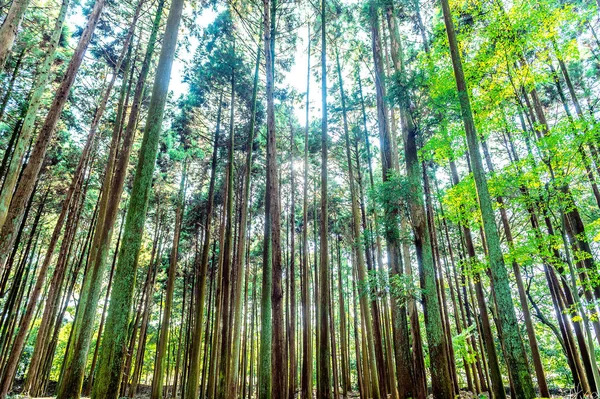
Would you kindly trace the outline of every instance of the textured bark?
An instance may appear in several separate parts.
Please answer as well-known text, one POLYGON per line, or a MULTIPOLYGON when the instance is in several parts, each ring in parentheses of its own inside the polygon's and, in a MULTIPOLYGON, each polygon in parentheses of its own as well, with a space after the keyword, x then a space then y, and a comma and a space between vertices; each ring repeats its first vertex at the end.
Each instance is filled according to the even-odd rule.
POLYGON ((42 97, 49 79, 50 70, 55 58, 55 53, 58 46, 63 26, 65 21, 70 0, 63 0, 61 6, 60 10, 53 29, 44 58, 37 71, 32 88, 32 94, 27 105, 25 115, 23 119, 19 136, 16 141, 13 151, 0 194, 0 227, 4 224, 12 195, 18 178, 26 148, 30 141, 37 113, 39 109, 42 97))
POLYGON ((0 72, 4 69, 5 64, 11 51, 20 25, 31 0, 13 0, 6 16, 0 28, 0 72))
POLYGON ((424 292, 423 296, 426 330, 431 360, 430 364, 434 397, 439 398, 453 398, 452 382, 448 366, 448 355, 444 335, 438 292, 435 280, 436 273, 427 221, 423 199, 423 186, 421 180, 422 174, 421 165, 417 155, 417 136, 418 132, 408 115, 404 120, 403 130, 405 143, 405 154, 407 174, 411 188, 412 197, 408 205, 410 213, 416 252, 420 270, 421 288, 424 292))
POLYGON ((473 118, 467 85, 465 79, 453 22, 448 0, 441 0, 456 82, 469 151, 471 166, 474 176, 487 244, 493 290, 497 300, 499 326, 502 333, 504 346, 507 357, 508 370, 513 382, 516 396, 526 399, 535 397, 532 380, 528 370, 526 357, 521 337, 519 333, 518 324, 510 290, 507 271, 505 266, 491 201, 479 148, 478 138, 473 118))
MULTIPOLYGON (((408 366, 411 362, 411 356, 409 348, 409 335, 406 314, 407 310, 405 306, 398 306, 394 301, 392 307, 394 323, 394 338, 396 354, 396 364, 399 396, 403 398, 412 396, 413 392, 418 396, 423 394, 421 390, 413 388, 416 378, 413 371, 408 366)), ((409 157, 407 153, 408 149, 416 149, 416 145, 407 141, 416 141, 418 131, 412 117, 410 109, 410 100, 408 92, 405 92, 399 105, 400 111, 401 128, 405 143, 405 156, 407 163, 407 176, 415 180, 410 184, 421 184, 416 175, 419 168, 408 164, 409 157)), ((386 18, 390 32, 391 50, 391 56, 395 71, 399 79, 405 79, 406 73, 403 60, 404 56, 394 11, 393 5, 389 4, 386 8, 386 18)), ((398 260, 393 263, 397 266, 390 272, 396 276, 402 274, 400 259, 400 246, 396 243, 398 260)), ((413 212, 417 210, 409 206, 413 218, 413 212)), ((426 304, 433 298, 427 298, 426 304)), ((410 262, 405 267, 410 269, 410 262)), ((412 161, 417 162, 416 156, 412 161)), ((417 189, 415 196, 419 195, 417 189)), ((446 358, 451 359, 447 353, 446 358)), ((409 154, 413 157, 417 154, 409 154)), ((408 247, 403 250, 407 252, 408 247)), ((413 325, 418 324, 413 321, 413 325)))
POLYGON ((122 222, 119 232, 110 270, 107 288, 102 310, 102 313, 98 330, 96 343, 91 363, 89 376, 84 389, 84 395, 89 395, 90 392, 93 385, 95 372, 100 344, 104 326, 110 293, 112 286, 118 251, 122 235, 122 228, 124 224, 122 222))
POLYGON ((127 337, 127 328, 133 293, 137 263, 152 180, 158 147, 171 72, 177 41, 178 31, 183 8, 183 0, 174 0, 171 4, 164 35, 145 127, 129 204, 120 252, 114 279, 114 286, 111 298, 101 350, 98 372, 91 397, 97 399, 117 399, 121 380, 125 344, 127 337))
POLYGON ((156 228, 150 262, 148 266, 148 283, 146 287, 144 311, 143 312, 137 348, 135 364, 129 387, 128 396, 132 398, 136 395, 139 382, 141 375, 143 364, 143 360, 147 339, 147 331, 153 303, 154 285, 159 261, 162 256, 162 242, 161 221, 159 216, 160 212, 157 212, 156 228))
POLYGON ((279 187, 276 152, 274 96, 274 52, 275 18, 276 4, 275 0, 263 0, 263 22, 266 80, 267 116, 267 156, 265 202, 265 220, 263 252, 263 266, 261 300, 261 330, 260 343, 258 397, 264 399, 275 397, 284 391, 284 377, 287 371, 284 367, 283 310, 283 300, 281 280, 282 269, 281 260, 279 187))
MULTIPOLYGON (((87 25, 82 34, 53 101, 33 148, 19 184, 12 197, 6 218, 0 231, 0 269, 4 269, 10 248, 15 244, 16 231, 23 217, 24 207, 31 195, 45 157, 47 149, 54 134, 55 129, 84 56, 102 11, 105 0, 97 0, 89 17, 87 25)), ((3 393, 0 388, 0 398, 3 393)))

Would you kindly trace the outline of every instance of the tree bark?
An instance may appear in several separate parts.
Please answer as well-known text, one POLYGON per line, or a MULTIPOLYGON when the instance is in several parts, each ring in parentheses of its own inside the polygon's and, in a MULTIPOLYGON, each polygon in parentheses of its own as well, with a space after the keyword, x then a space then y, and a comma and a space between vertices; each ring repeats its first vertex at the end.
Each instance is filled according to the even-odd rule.
MULTIPOLYGON (((6 258, 10 248, 14 245, 16 230, 22 219, 24 207, 31 195, 45 157, 47 149, 54 134, 55 129, 88 46, 101 14, 105 0, 97 0, 89 17, 87 25, 82 34, 63 78, 41 129, 22 175, 21 182, 14 193, 4 222, 0 231, 0 269, 4 269, 6 264, 6 258)), ((3 394, 2 389, 0 389, 0 398, 3 394)))
POLYGON ((325 399, 331 398, 331 375, 330 364, 331 360, 330 323, 329 319, 330 309, 330 277, 328 261, 328 234, 328 150, 327 91, 326 26, 326 0, 321 0, 321 89, 322 95, 321 144, 321 193, 319 234, 320 240, 319 287, 319 312, 318 317, 319 333, 318 360, 317 397, 325 399))
POLYGON ((532 380, 528 370, 526 357, 521 337, 519 333, 518 324, 510 290, 507 271, 505 266, 490 196, 483 167, 476 130, 473 118, 467 85, 465 79, 453 22, 448 0, 441 0, 442 9, 448 38, 463 120, 465 127, 472 171, 474 176, 487 244, 491 275, 498 308, 498 318, 503 338, 509 372, 512 378, 516 395, 521 398, 527 399, 535 397, 532 380))
POLYGON ((25 13, 31 0, 13 0, 6 16, 0 28, 0 72, 4 69, 5 64, 11 51, 20 25, 23 19, 25 13))
POLYGON ((114 399, 118 397, 122 370, 127 327, 132 299, 137 263, 149 197, 161 130, 172 66, 176 48, 178 32, 183 8, 184 0, 172 0, 159 59, 145 127, 129 204, 120 252, 114 279, 114 285, 101 349, 98 373, 91 397, 95 399, 114 399))

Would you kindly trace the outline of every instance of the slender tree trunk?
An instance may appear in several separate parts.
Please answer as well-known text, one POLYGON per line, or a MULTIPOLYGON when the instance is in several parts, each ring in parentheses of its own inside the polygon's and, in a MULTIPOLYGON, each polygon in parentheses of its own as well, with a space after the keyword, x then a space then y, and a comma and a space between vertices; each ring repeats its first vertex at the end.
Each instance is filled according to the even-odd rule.
POLYGON ((341 382, 342 384, 342 393, 345 398, 351 389, 349 357, 348 352, 348 346, 347 323, 346 310, 342 280, 342 269, 340 243, 341 239, 338 235, 336 242, 337 250, 338 272, 338 291, 339 301, 340 329, 341 360, 342 376, 341 382))
POLYGON ((187 161, 184 159, 183 169, 181 173, 181 180, 177 202, 177 206, 172 246, 171 248, 170 261, 168 271, 166 296, 165 301, 159 341, 157 349, 157 360, 154 371, 151 392, 151 399, 161 399, 163 396, 163 379, 165 364, 165 353, 169 339, 169 333, 171 313, 177 268, 179 245, 179 241, 183 214, 187 168, 187 161))
MULTIPOLYGON (((6 108, 12 94, 15 82, 19 73, 20 68, 25 54, 28 49, 27 47, 24 47, 19 53, 18 57, 16 59, 15 65, 12 71, 11 76, 6 92, 3 97, 2 101, 0 105, 0 119, 1 121, 5 113, 6 108)), ((5 158, 10 152, 11 146, 9 145, 5 154, 5 158)))
POLYGON ((261 311, 261 326, 260 341, 258 398, 267 399, 284 392, 284 377, 287 371, 283 361, 284 354, 283 297, 281 282, 282 274, 280 236, 280 223, 279 186, 276 153, 275 116, 273 90, 274 92, 274 45, 276 0, 263 0, 263 20, 265 55, 267 109, 267 161, 265 203, 265 219, 261 311))
POLYGON ((291 117, 291 108, 288 112, 290 113, 290 187, 291 193, 290 216, 290 263, 288 282, 289 280, 289 300, 290 304, 289 309, 290 314, 288 338, 289 342, 289 361, 290 367, 288 379, 289 390, 288 391, 288 399, 294 399, 297 385, 297 369, 296 346, 296 273, 295 252, 296 209, 295 194, 296 190, 295 183, 294 158, 295 142, 295 129, 291 117))
POLYGON ((310 279, 308 253, 308 187, 309 183, 308 178, 308 145, 309 123, 310 63, 311 46, 310 43, 310 23, 308 29, 307 81, 306 100, 305 108, 306 112, 306 118, 304 136, 303 189, 303 210, 302 245, 302 290, 301 295, 303 319, 303 328, 302 351, 303 355, 301 377, 301 383, 302 399, 307 399, 312 398, 312 313, 310 297, 310 279))
POLYGON ((224 203, 225 225, 225 238, 222 249, 221 278, 221 302, 220 326, 221 330, 220 334, 221 338, 218 362, 218 376, 217 397, 223 399, 227 392, 227 372, 232 361, 230 357, 231 353, 230 316, 232 281, 232 249, 234 245, 234 194, 233 190, 234 180, 234 156, 235 134, 234 124, 235 106, 235 70, 232 70, 231 79, 230 112, 228 161, 226 174, 227 186, 227 191, 226 200, 224 203))
POLYGON ((147 337, 148 325, 150 319, 154 293, 154 284, 159 263, 162 256, 162 243, 161 220, 157 211, 156 226, 154 242, 150 260, 148 267, 149 282, 147 287, 144 309, 141 322, 134 369, 132 374, 128 397, 135 397, 142 370, 147 337))
POLYGON ((196 257, 195 265, 197 280, 194 293, 195 297, 194 328, 190 360, 190 370, 186 390, 186 399, 197 399, 200 379, 200 360, 202 336, 202 319, 203 315, 210 248, 211 227, 212 223, 217 160, 218 154, 218 145, 220 133, 220 126, 222 107, 222 92, 219 98, 219 102, 217 114, 217 123, 214 136, 213 151, 211 165, 211 175, 209 187, 204 228, 204 240, 201 258, 196 257))
POLYGON ((112 286, 118 251, 122 234, 122 229, 121 227, 117 238, 117 242, 111 265, 111 269, 109 275, 108 285, 106 289, 106 293, 104 301, 100 323, 98 328, 97 339, 92 359, 89 376, 83 393, 88 396, 93 384, 95 371, 102 334, 104 326, 110 293, 112 286))
MULTIPOLYGON (((253 148, 256 132, 255 125, 260 59, 260 39, 257 46, 252 97, 252 104, 250 126, 248 138, 246 145, 247 149, 243 187, 243 198, 241 201, 241 215, 239 233, 239 238, 237 248, 237 255, 234 276, 236 276, 235 283, 236 289, 235 296, 233 338, 232 359, 238 359, 240 351, 241 319, 241 292, 242 284, 243 266, 246 262, 246 234, 248 223, 248 206, 250 198, 251 178, 253 160, 253 148)), ((239 370, 237 361, 233 361, 230 368, 227 386, 228 386, 228 397, 233 398, 237 397, 239 386, 234 382, 239 370)))
POLYGON ((328 226, 329 222, 328 215, 328 145, 327 96, 326 33, 326 0, 321 0, 321 83, 322 101, 321 140, 321 189, 320 222, 319 234, 320 238, 319 289, 319 339, 318 364, 319 362, 317 397, 327 399, 331 398, 331 375, 330 364, 331 350, 329 318, 330 309, 330 277, 328 261, 328 226))
MULTIPOLYGON (((372 374, 368 379, 371 385, 367 385, 363 377, 363 389, 371 391, 374 399, 380 399, 380 391, 378 373, 376 362, 375 347, 373 331, 374 327, 374 322, 371 313, 372 309, 368 302, 367 295, 362 294, 358 296, 361 313, 361 323, 364 329, 363 339, 366 340, 366 349, 362 353, 365 360, 365 367, 363 367, 363 374, 372 374)), ((358 197, 357 190, 355 186, 353 164, 351 156, 350 144, 345 102, 345 95, 342 93, 342 113, 344 124, 344 137, 346 148, 346 157, 348 165, 348 177, 351 197, 352 221, 352 239, 358 242, 363 238, 360 230, 361 222, 361 217, 359 211, 358 197)), ((367 273, 365 263, 364 246, 359 244, 354 246, 356 272, 357 280, 360 284, 367 286, 366 292, 370 292, 367 273)), ((341 91, 343 87, 340 83, 341 91)))

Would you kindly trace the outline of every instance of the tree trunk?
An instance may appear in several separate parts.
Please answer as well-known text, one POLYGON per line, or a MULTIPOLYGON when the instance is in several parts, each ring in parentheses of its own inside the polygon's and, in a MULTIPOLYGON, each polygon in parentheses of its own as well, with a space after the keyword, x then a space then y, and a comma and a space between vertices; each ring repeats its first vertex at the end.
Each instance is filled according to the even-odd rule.
POLYGON ((209 187, 204 228, 204 240, 201 258, 196 257, 195 261, 196 281, 194 292, 195 297, 194 326, 192 345, 190 359, 190 368, 186 390, 186 399, 197 399, 200 379, 200 360, 202 336, 202 317, 203 317, 210 248, 210 241, 214 198, 214 194, 219 141, 223 94, 221 93, 219 99, 216 128, 214 137, 213 150, 211 165, 211 175, 209 187))
POLYGON ((158 147, 171 72, 177 41, 178 32, 184 0, 172 0, 164 36, 145 127, 129 204, 120 252, 114 279, 114 285, 100 355, 98 373, 91 397, 97 399, 118 398, 127 327, 131 305, 137 262, 141 241, 158 147))
MULTIPOLYGON (((23 19, 25 12, 29 6, 30 0, 13 0, 6 16, 0 28, 0 73, 3 69, 12 49, 20 25, 23 19)), ((101 2, 104 0, 98 0, 101 2)))
POLYGON ((63 26, 65 21, 70 0, 63 0, 44 58, 38 69, 33 85, 32 92, 22 124, 20 133, 18 138, 17 138, 0 195, 0 227, 4 224, 12 195, 18 177, 26 147, 29 143, 33 130, 35 119, 47 84, 49 79, 50 70, 55 58, 55 53, 58 46, 63 26))
POLYGON ((288 336, 289 344, 289 361, 290 367, 288 379, 288 399, 294 399, 297 385, 297 369, 296 346, 296 274, 295 251, 296 210, 295 193, 296 189, 295 184, 294 157, 295 143, 295 131, 291 117, 291 108, 288 112, 290 113, 290 175, 291 204, 290 205, 290 264, 288 282, 289 280, 289 309, 290 315, 288 336))
MULTIPOLYGON (((247 149, 243 187, 243 198, 241 201, 241 214, 237 248, 237 255, 234 276, 236 276, 235 282, 236 290, 235 295, 233 338, 232 359, 238 359, 240 351, 241 319, 241 295, 243 268, 246 262, 246 240, 248 221, 248 210, 250 195, 253 152, 253 148, 256 132, 255 125, 260 59, 260 39, 257 46, 252 97, 252 104, 250 126, 248 138, 246 145, 247 149)), ((233 398, 237 397, 239 386, 234 382, 239 370, 237 361, 233 361, 230 368, 227 386, 228 386, 228 397, 233 398)))
MULTIPOLYGON (((0 119, 1 121, 5 113, 6 108, 12 94, 15 82, 18 75, 27 48, 25 46, 19 53, 18 57, 16 58, 15 65, 12 71, 11 76, 6 92, 3 97, 2 101, 0 105, 0 119)), ((10 153, 10 145, 9 145, 5 154, 5 156, 10 153)))
POLYGON ((301 294, 303 321, 302 358, 301 385, 302 399, 307 399, 312 398, 312 321, 312 313, 310 297, 310 279, 308 253, 308 187, 309 183, 308 178, 308 145, 309 123, 310 63, 311 46, 310 43, 310 23, 308 26, 307 85, 305 110, 306 108, 306 119, 304 135, 303 188, 303 207, 302 242, 302 283, 301 294))
POLYGON ((321 189, 320 222, 319 234, 320 238, 319 287, 319 312, 318 316, 319 330, 318 362, 319 366, 318 373, 317 397, 325 399, 331 398, 331 377, 330 364, 331 350, 329 318, 330 309, 330 281, 328 259, 328 184, 328 149, 327 92, 326 41, 326 0, 321 0, 321 83, 322 101, 321 140, 321 189))
POLYGON ((226 396, 227 390, 227 373, 231 361, 230 357, 231 353, 230 316, 232 280, 231 281, 232 257, 232 251, 234 244, 234 194, 233 190, 234 180, 234 159, 235 131, 234 126, 235 104, 235 70, 232 70, 231 79, 230 109, 228 159, 226 174, 227 186, 227 193, 223 211, 225 215, 225 238, 222 249, 221 278, 220 285, 221 283, 220 346, 218 364, 218 376, 217 397, 222 399, 226 396))
POLYGON ((532 380, 527 367, 527 360, 518 328, 518 324, 510 290, 507 271, 505 266, 490 196, 479 149, 478 138, 476 131, 457 41, 448 0, 441 0, 450 49, 461 108, 467 139, 472 170, 474 175, 486 238, 494 293, 496 294, 500 325, 507 357, 508 368, 515 388, 515 393, 518 397, 526 399, 535 397, 532 380))
MULTIPOLYGON (((39 133, 35 144, 21 178, 21 182, 12 197, 6 218, 0 231, 0 269, 4 269, 6 262, 6 255, 15 242, 15 231, 22 220, 24 207, 31 195, 45 157, 47 149, 54 134, 55 129, 84 56, 99 19, 105 0, 97 0, 89 17, 87 25, 82 34, 53 101, 44 123, 39 133)), ((3 383, 0 392, 0 396, 5 395, 6 383, 3 383)))
POLYGON ((187 163, 185 159, 184 161, 178 197, 172 247, 171 246, 170 262, 168 270, 167 287, 164 309, 157 352, 156 364, 154 370, 151 391, 151 399, 161 399, 163 396, 163 379, 165 363, 165 353, 169 339, 170 318, 172 310, 173 298, 177 268, 179 244, 184 205, 187 163))

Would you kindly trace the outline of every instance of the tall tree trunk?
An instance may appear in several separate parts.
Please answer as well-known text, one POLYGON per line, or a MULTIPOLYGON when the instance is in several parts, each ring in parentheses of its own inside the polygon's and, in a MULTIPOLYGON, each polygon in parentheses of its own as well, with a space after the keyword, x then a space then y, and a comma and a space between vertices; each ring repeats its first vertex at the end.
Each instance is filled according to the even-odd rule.
POLYGON ((304 134, 303 186, 303 207, 302 242, 302 284, 301 295, 303 319, 303 328, 302 351, 303 355, 301 377, 301 383, 302 399, 307 399, 312 398, 312 320, 312 313, 310 297, 310 279, 308 253, 308 187, 309 183, 308 178, 308 154, 309 116, 310 110, 309 106, 310 80, 310 56, 311 52, 310 37, 310 24, 308 25, 307 76, 306 105, 305 103, 306 118, 304 134))
POLYGON ((518 324, 510 290, 507 271, 505 266, 491 201, 479 148, 478 138, 473 118, 467 85, 465 79, 453 22, 448 0, 441 0, 442 7, 450 49, 461 108, 467 139, 472 170, 474 175, 486 238, 493 288, 497 301, 499 321, 507 357, 508 368, 514 385, 516 395, 520 398, 528 399, 535 397, 532 380, 528 370, 526 357, 521 337, 519 333, 518 324))
POLYGON ((276 13, 276 0, 263 0, 263 19, 266 79, 267 115, 267 161, 265 203, 265 222, 263 260, 263 274, 261 308, 261 329, 259 363, 259 381, 258 398, 267 399, 284 392, 284 379, 288 369, 284 365, 284 340, 282 277, 280 234, 280 213, 278 172, 276 154, 274 95, 274 42, 276 13))
POLYGON ((331 398, 331 377, 330 364, 331 350, 329 318, 330 310, 330 281, 328 259, 328 223, 328 169, 327 94, 326 35, 326 0, 321 0, 321 91, 322 95, 321 144, 321 189, 320 222, 319 234, 320 240, 319 285, 319 309, 318 320, 319 332, 318 361, 319 367, 318 374, 317 397, 327 399, 331 398))
POLYGON ((248 223, 248 210, 250 198, 251 179, 253 159, 253 148, 256 132, 255 126, 259 71, 261 50, 260 52, 260 38, 257 47, 252 97, 252 106, 250 120, 250 127, 246 145, 247 147, 243 187, 243 198, 241 201, 241 213, 238 244, 237 245, 237 255, 234 276, 236 276, 235 282, 236 290, 235 295, 233 337, 232 359, 234 360, 230 366, 228 381, 228 397, 233 398, 237 397, 239 386, 234 382, 238 372, 238 363, 235 359, 239 359, 240 347, 240 341, 242 317, 241 308, 241 294, 243 270, 243 266, 246 262, 246 239, 248 223))
POLYGON ((231 277, 232 261, 232 251, 234 244, 234 194, 233 190, 234 180, 234 159, 235 131, 234 127, 235 105, 235 70, 232 70, 231 79, 230 109, 228 159, 226 174, 227 184, 227 190, 226 201, 224 202, 225 224, 225 238, 222 249, 221 278, 221 302, 220 326, 221 330, 220 334, 221 338, 218 363, 219 367, 218 372, 218 378, 217 397, 222 399, 226 396, 227 390, 227 373, 231 361, 230 354, 231 345, 230 324, 230 317, 232 281, 231 277))
MULTIPOLYGON (((197 399, 200 380, 200 360, 202 336, 202 319, 204 310, 204 306, 210 249, 210 241, 212 220, 218 151, 223 94, 221 93, 219 98, 216 127, 215 131, 211 164, 211 176, 209 184, 208 199, 206 210, 204 229, 204 240, 201 257, 196 256, 195 262, 196 282, 194 293, 195 297, 194 326, 192 345, 190 357, 190 370, 187 383, 186 392, 186 399, 197 399)), ((206 338, 206 342, 208 342, 208 334, 205 334, 206 338)), ((207 369, 203 366, 203 370, 207 369)))
POLYGON ((70 0, 63 0, 61 6, 44 58, 38 69, 32 88, 33 92, 29 100, 19 136, 16 141, 2 188, 0 192, 0 227, 4 224, 9 206, 18 177, 26 147, 30 141, 37 113, 39 109, 44 92, 49 79, 50 71, 55 58, 55 53, 58 46, 66 16, 70 0))
POLYGON ((109 399, 118 397, 124 353, 124 347, 135 279, 137 262, 141 241, 158 147, 171 72, 177 42, 177 38, 184 0, 172 0, 159 59, 145 127, 129 204, 120 252, 114 279, 114 285, 100 355, 98 373, 91 397, 95 399, 109 399))
MULTIPOLYGON (((6 265, 6 258, 10 248, 15 244, 16 231, 23 217, 24 207, 31 195, 45 157, 47 149, 54 134, 55 129, 88 46, 101 14, 105 0, 97 0, 89 17, 87 25, 82 34, 53 101, 44 123, 40 131, 22 176, 21 181, 13 195, 5 220, 0 231, 0 269, 4 269, 6 265)), ((5 394, 5 382, 0 390, 0 397, 5 394)))
MULTIPOLYGON (((380 392, 378 372, 376 361, 374 337, 373 331, 374 327, 368 295, 359 295, 359 302, 361 314, 361 323, 364 329, 363 339, 366 340, 366 349, 362 354, 367 366, 363 368, 363 374, 370 374, 369 380, 371 385, 363 384, 363 389, 371 391, 373 398, 380 399, 380 392)), ((360 230, 361 222, 361 218, 359 210, 358 195, 355 185, 353 163, 351 156, 349 133, 345 101, 345 94, 343 94, 343 87, 341 83, 340 86, 342 101, 342 113, 344 125, 344 137, 346 148, 346 157, 348 165, 348 176, 351 198, 352 222, 352 239, 358 242, 363 238, 360 230)), ((365 263, 365 257, 363 248, 367 245, 354 245, 355 261, 355 266, 357 279, 360 284, 368 285, 368 278, 365 263)), ((340 78, 341 71, 338 67, 338 77, 340 78)), ((367 292, 371 292, 369 288, 367 292)))
POLYGON ((295 251, 296 209, 295 194, 296 190, 295 183, 294 158, 295 142, 295 129, 291 118, 292 110, 287 111, 290 113, 290 180, 291 199, 290 210, 290 263, 288 282, 289 280, 289 309, 290 315, 288 336, 289 344, 289 361, 290 367, 288 379, 288 399, 294 399, 297 385, 297 368, 296 345, 296 315, 297 311, 296 304, 296 274, 295 251))
POLYGON ((164 307, 163 317, 161 325, 160 336, 157 351, 156 363, 153 376, 151 391, 151 399, 161 399, 163 396, 163 379, 165 363, 165 353, 169 339, 169 333, 171 313, 177 268, 179 246, 179 242, 184 206, 185 190, 187 170, 187 161, 184 160, 178 197, 174 230, 168 271, 166 297, 164 307))
POLYGON ((337 251, 338 273, 338 295, 340 322, 340 333, 341 359, 342 377, 341 381, 342 385, 342 393, 345 398, 348 392, 352 389, 350 378, 350 368, 348 350, 347 315, 346 313, 345 298, 342 281, 342 273, 341 252, 340 245, 341 237, 338 236, 336 241, 337 251))
POLYGON ((148 276, 149 282, 146 288, 144 310, 140 327, 140 331, 137 348, 135 364, 129 387, 128 397, 135 397, 141 375, 147 339, 148 324, 150 320, 154 294, 154 284, 160 259, 162 258, 162 251, 163 235, 161 230, 162 224, 160 217, 160 212, 157 212, 156 221, 156 228, 150 261, 148 265, 148 276))

